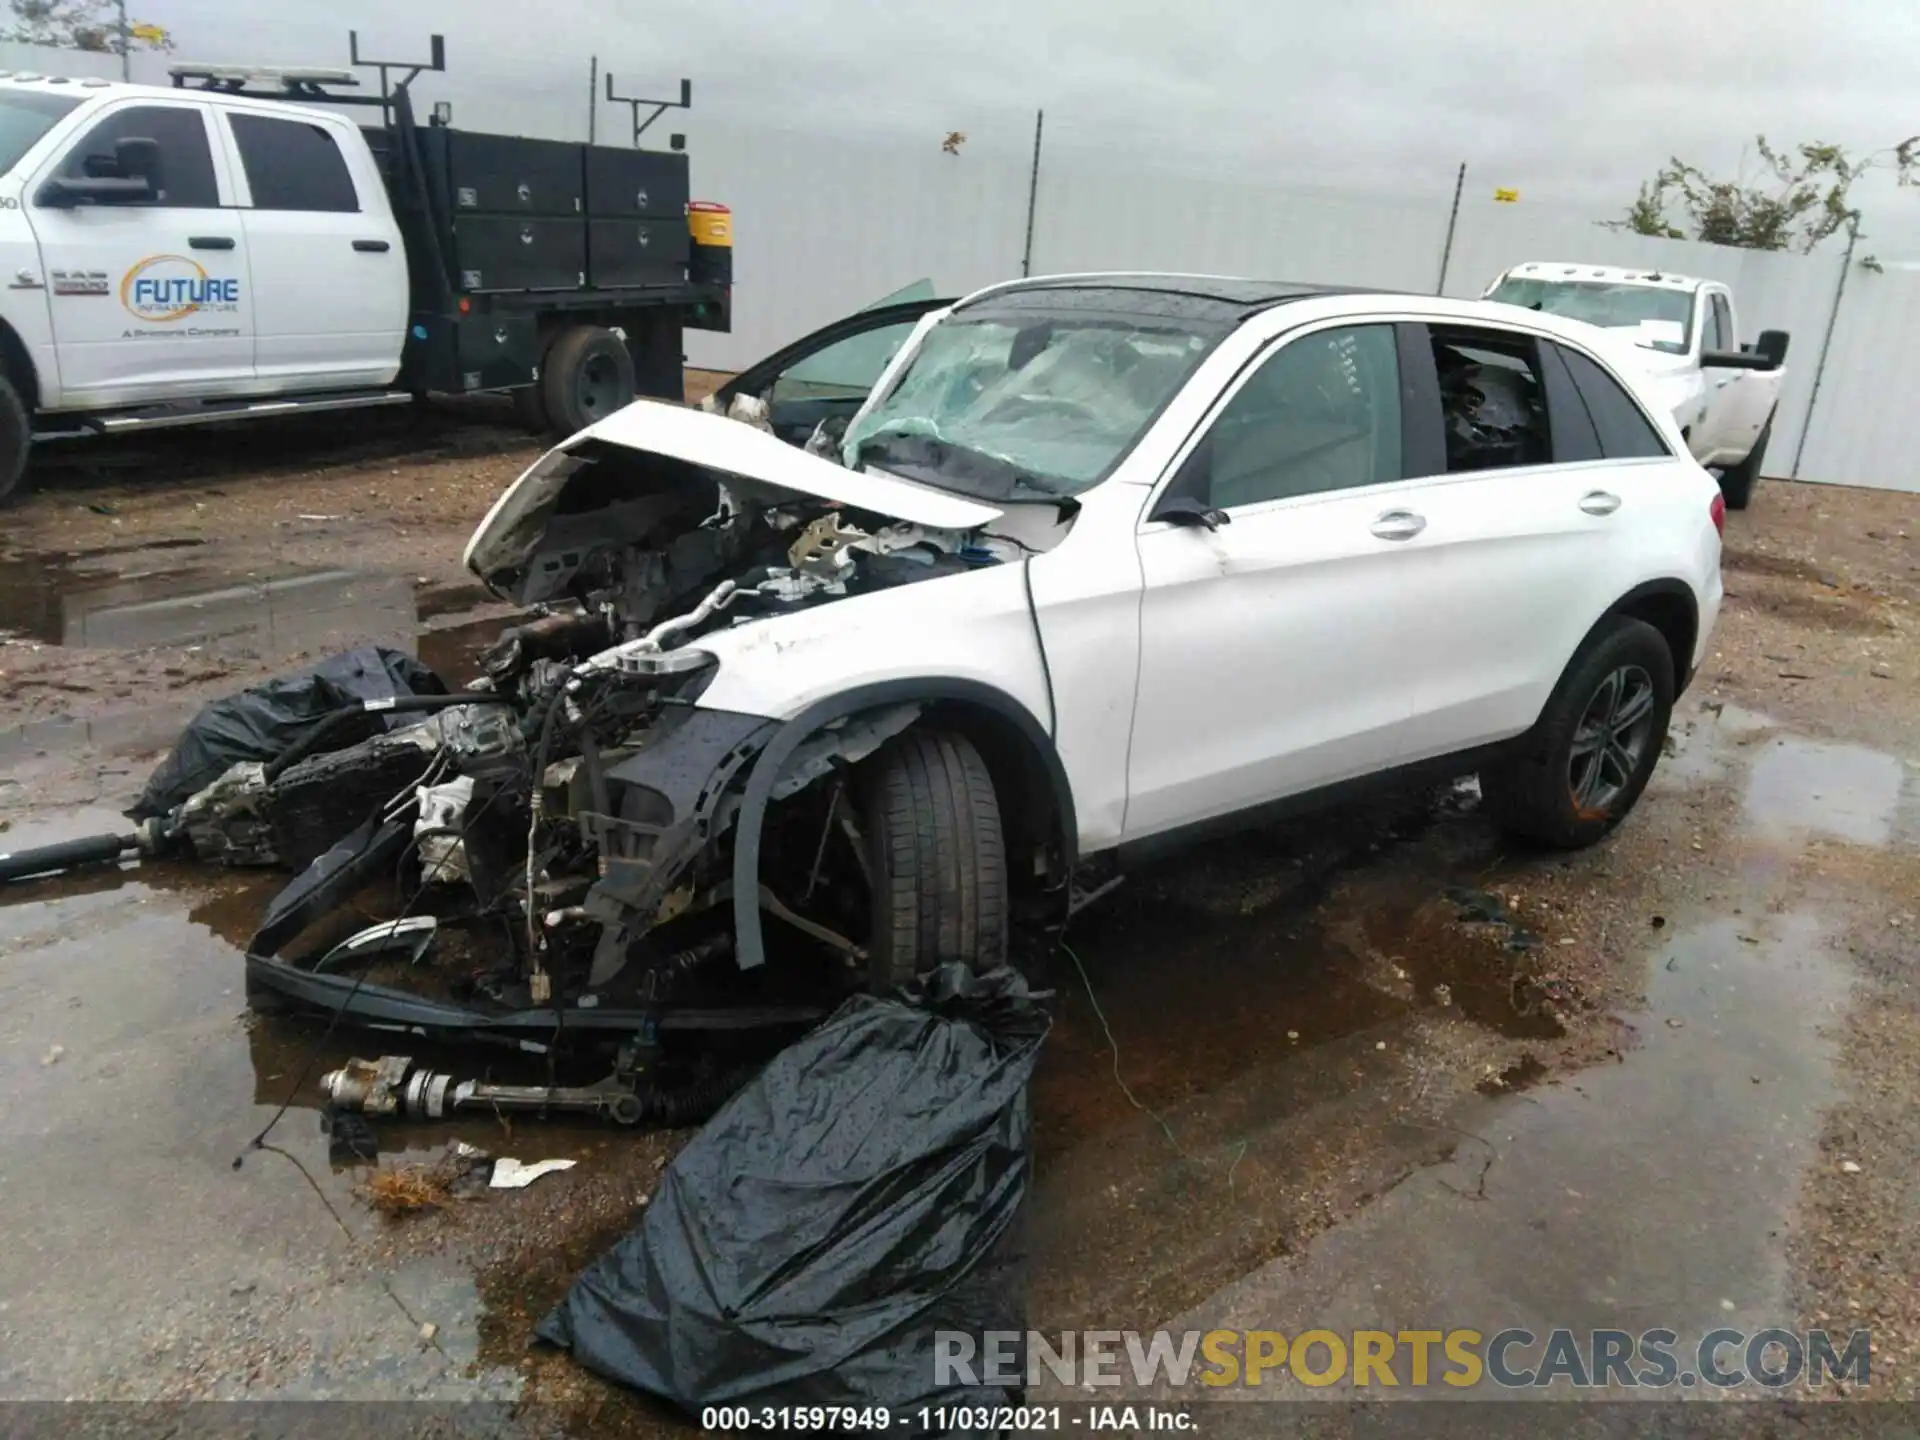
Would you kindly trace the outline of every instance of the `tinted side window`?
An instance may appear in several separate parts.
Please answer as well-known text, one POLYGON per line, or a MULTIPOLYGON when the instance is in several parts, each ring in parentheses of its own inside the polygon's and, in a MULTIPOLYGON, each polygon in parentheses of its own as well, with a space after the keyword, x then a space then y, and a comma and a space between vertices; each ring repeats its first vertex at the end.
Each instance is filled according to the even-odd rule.
POLYGON ((1665 457, 1671 453, 1656 427, 1647 417, 1636 400, 1597 364, 1576 351, 1562 347, 1561 354, 1591 414, 1605 459, 1665 457))
POLYGON ((1387 324, 1323 330, 1286 343, 1263 362, 1221 411, 1192 461, 1182 487, 1217 508, 1230 509, 1275 499, 1359 487, 1401 478, 1401 413, 1398 357, 1394 329, 1387 324))
POLYGON ((1547 341, 1538 345, 1546 394, 1553 461, 1557 464, 1592 462, 1605 457, 1592 416, 1567 367, 1563 348, 1547 341))
POLYGON ((1728 301, 1724 295, 1715 292, 1710 298, 1710 313, 1709 348, 1730 351, 1738 349, 1738 342, 1733 325, 1728 301))
POLYGON ((69 153, 59 172, 63 178, 103 178, 120 176, 115 146, 123 138, 153 139, 159 147, 160 172, 157 205, 168 208, 218 208, 220 201, 210 146, 202 113, 194 108, 156 105, 122 109, 101 120, 69 153))
POLYGON ((360 208, 351 173, 331 134, 323 127, 302 122, 236 114, 229 118, 251 188, 253 208, 261 210, 356 213, 360 208))
POLYGON ((1448 473, 1549 463, 1552 458, 1546 396, 1536 344, 1532 338, 1495 330, 1434 326, 1431 332, 1445 434, 1448 473))

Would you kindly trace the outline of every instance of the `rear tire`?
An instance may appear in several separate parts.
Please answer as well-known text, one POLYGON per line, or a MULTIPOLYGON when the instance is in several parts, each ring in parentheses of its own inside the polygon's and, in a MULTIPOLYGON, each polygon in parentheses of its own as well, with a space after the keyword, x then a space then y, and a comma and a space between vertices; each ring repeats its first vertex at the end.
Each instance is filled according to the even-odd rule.
POLYGON ((22 483, 28 470, 32 441, 32 423, 30 413, 11 382, 0 376, 0 505, 24 495, 26 488, 22 483))
POLYGON ((958 961, 979 972, 1002 965, 1007 949, 1009 887, 999 805, 987 767, 971 741, 953 733, 915 729, 890 741, 868 765, 862 805, 873 885, 868 988, 885 994, 948 961, 958 961))
POLYGON ((1661 755, 1675 695, 1675 661, 1659 631, 1643 621, 1617 615, 1595 634, 1571 662, 1537 722, 1514 756, 1481 772, 1484 808, 1507 831, 1552 848, 1577 850, 1600 841, 1632 810, 1661 755))
POLYGON ((553 427, 570 436, 632 403, 637 395, 634 361, 623 340, 604 327, 577 326, 560 333, 546 354, 540 385, 544 406, 553 427))
POLYGON ((1756 439, 1748 455, 1739 465, 1723 471, 1719 483, 1728 510, 1743 511, 1748 508, 1754 487, 1758 482, 1771 432, 1772 418, 1771 414, 1756 439))

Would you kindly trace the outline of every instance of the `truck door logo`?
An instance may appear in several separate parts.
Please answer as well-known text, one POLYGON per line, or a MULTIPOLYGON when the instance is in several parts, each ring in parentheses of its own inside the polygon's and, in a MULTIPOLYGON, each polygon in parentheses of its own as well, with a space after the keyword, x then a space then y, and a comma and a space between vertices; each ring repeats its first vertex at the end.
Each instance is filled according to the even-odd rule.
POLYGON ((130 268, 118 288, 122 305, 138 319, 150 322, 172 322, 200 312, 235 312, 240 306, 240 279, 210 276, 200 264, 186 257, 171 254, 147 257, 130 268))

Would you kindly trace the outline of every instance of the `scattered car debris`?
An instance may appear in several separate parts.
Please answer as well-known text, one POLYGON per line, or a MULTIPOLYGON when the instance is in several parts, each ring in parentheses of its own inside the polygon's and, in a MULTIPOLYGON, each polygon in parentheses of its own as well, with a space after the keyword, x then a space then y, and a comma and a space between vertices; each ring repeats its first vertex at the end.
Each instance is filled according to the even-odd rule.
POLYGON ((585 1271, 535 1333, 604 1377, 663 1397, 697 1415, 703 1405, 750 1401, 756 1404, 1005 1404, 1017 1397, 1000 1390, 939 1389, 933 1360, 936 1331, 1023 1330, 1025 1305, 1019 1265, 1019 1222, 1031 1175, 1029 1081, 1049 1024, 1038 995, 1009 967, 978 976, 949 963, 890 998, 854 997, 823 1025, 782 1052, 673 1159, 633 1230, 585 1271))
POLYGON ((577 1162, 572 1159, 550 1159, 534 1162, 524 1162, 508 1157, 502 1157, 495 1160, 489 1184, 492 1189, 522 1189, 544 1175, 573 1168, 577 1162))
POLYGON ((391 1219, 398 1219, 442 1208, 452 1199, 450 1188, 452 1178, 444 1162, 433 1164, 417 1163, 393 1167, 377 1167, 355 1187, 354 1194, 371 1208, 391 1219))

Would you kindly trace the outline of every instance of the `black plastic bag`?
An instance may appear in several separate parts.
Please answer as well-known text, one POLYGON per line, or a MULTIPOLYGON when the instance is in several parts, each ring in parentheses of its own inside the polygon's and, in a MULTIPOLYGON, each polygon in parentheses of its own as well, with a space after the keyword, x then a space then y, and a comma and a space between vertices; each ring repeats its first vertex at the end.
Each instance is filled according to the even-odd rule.
MULTIPOLYGON (((190 723, 126 815, 136 820, 162 816, 226 772, 235 762, 273 760, 313 723, 335 711, 364 700, 447 693, 438 675, 404 653, 370 645, 335 655, 306 670, 279 677, 207 704, 190 723)), ((364 727, 348 727, 339 733, 340 746, 357 743, 393 723, 411 721, 418 717, 369 714, 364 727)))
POLYGON ((986 1330, 1021 1332, 1025 1324, 1019 1226, 1031 1170, 1028 1083, 1050 1020, 1018 972, 1005 968, 977 977, 953 963, 894 998, 856 997, 774 1060, 676 1156, 639 1225, 585 1271, 535 1332, 607 1378, 665 1397, 694 1414, 709 1404, 888 1406, 898 1424, 922 1405, 1005 1404, 1018 1398, 1008 1387, 938 1383, 935 1333, 966 1332, 977 1367, 986 1330))

